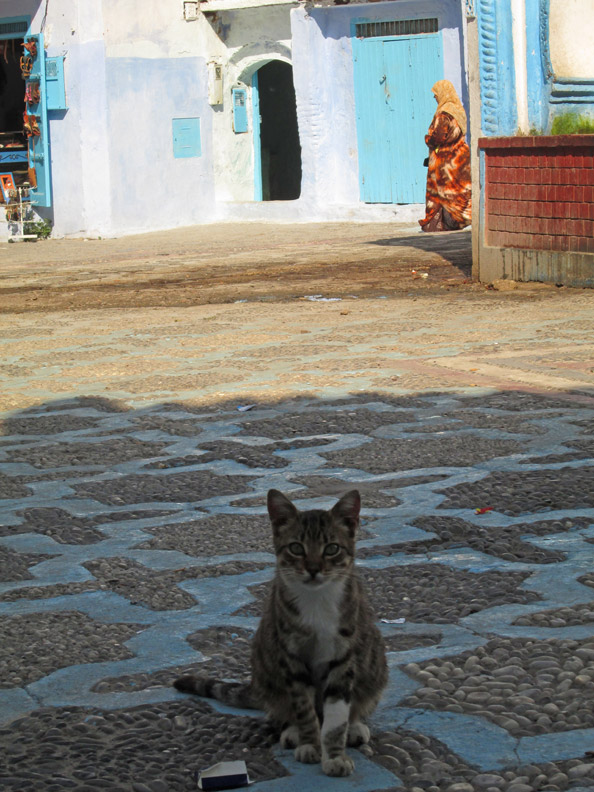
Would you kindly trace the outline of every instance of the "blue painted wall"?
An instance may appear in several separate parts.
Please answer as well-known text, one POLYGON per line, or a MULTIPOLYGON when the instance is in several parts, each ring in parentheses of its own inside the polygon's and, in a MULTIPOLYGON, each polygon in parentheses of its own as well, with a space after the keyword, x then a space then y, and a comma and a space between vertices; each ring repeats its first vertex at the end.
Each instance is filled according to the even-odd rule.
POLYGON ((162 228, 204 221, 212 215, 214 204, 214 187, 212 169, 212 151, 211 108, 207 100, 207 68, 204 58, 108 58, 106 62, 106 82, 108 95, 110 170, 113 228, 127 229, 162 228), (201 156, 188 158, 175 158, 173 146, 172 118, 200 118, 201 140, 201 156))

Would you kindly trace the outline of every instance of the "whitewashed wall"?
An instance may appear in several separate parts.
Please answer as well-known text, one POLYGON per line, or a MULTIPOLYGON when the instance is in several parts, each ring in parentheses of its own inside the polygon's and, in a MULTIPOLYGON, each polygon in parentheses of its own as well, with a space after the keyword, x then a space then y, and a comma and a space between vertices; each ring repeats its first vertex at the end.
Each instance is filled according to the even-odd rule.
POLYGON ((399 208, 392 206, 360 205, 351 29, 353 19, 383 20, 438 16, 444 46, 444 77, 452 81, 461 96, 465 99, 465 87, 460 5, 457 0, 392 2, 350 6, 320 8, 309 11, 301 7, 292 11, 293 63, 304 171, 302 202, 322 213, 351 212, 361 210, 369 215, 399 212, 403 220, 418 217, 419 207, 399 208))
POLYGON ((249 105, 250 135, 234 135, 232 131, 230 95, 226 92, 226 106, 215 118, 215 180, 219 217, 268 217, 278 219, 393 219, 397 213, 402 220, 417 219, 420 210, 418 206, 408 208, 389 205, 363 205, 359 198, 359 188, 351 26, 352 18, 391 19, 438 15, 443 38, 445 77, 451 80, 466 101, 465 70, 459 0, 401 0, 361 5, 307 9, 286 7, 253 9, 224 13, 215 27, 222 36, 226 49, 222 54, 228 88, 241 83, 250 86, 253 72, 273 57, 290 62, 293 68, 302 156, 302 193, 299 201, 247 206, 220 203, 251 201, 253 196, 253 141, 251 131, 251 101, 249 105), (290 13, 290 31, 286 28, 290 13))
MULTIPOLYGON (((356 126, 350 25, 353 17, 385 19, 438 14, 443 31, 445 74, 461 90, 464 72, 459 0, 408 0, 307 10, 284 6, 226 11, 214 19, 183 20, 181 0, 65 0, 49 5, 45 34, 48 56, 64 55, 68 111, 51 117, 53 207, 54 235, 109 236, 188 225, 220 219, 247 218, 299 220, 394 218, 397 210, 402 219, 416 219, 420 210, 384 206, 365 206, 359 200, 356 126), (251 103, 248 108, 249 133, 237 135, 233 132, 231 90, 235 86, 251 87, 252 72, 274 58, 293 65, 303 166, 302 196, 298 201, 255 203, 251 103), (172 118, 200 117, 202 156, 177 160, 173 155, 172 118), (220 61, 224 70, 224 105, 212 107, 208 101, 208 61, 220 61)), ((3 0, 1 10, 4 17, 31 13, 33 32, 39 31, 46 4, 35 0, 3 0)))
POLYGON ((553 68, 556 77, 585 79, 592 79, 594 75, 594 0, 550 0, 549 34, 550 38, 550 55, 553 68))

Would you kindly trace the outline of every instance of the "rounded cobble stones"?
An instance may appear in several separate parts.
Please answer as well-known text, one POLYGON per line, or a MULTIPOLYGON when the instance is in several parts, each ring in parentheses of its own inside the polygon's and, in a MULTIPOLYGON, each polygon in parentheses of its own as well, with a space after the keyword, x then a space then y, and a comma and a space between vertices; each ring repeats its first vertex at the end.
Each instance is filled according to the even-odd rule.
POLYGON ((138 548, 149 549, 174 550, 196 557, 223 555, 239 552, 272 552, 272 539, 269 521, 266 517, 240 515, 218 514, 183 523, 177 523, 145 528, 146 532, 153 534, 155 538, 137 545, 138 548))
POLYGON ((12 526, 0 526, 0 535, 9 536, 24 533, 37 533, 48 536, 60 544, 93 544, 106 538, 100 531, 96 529, 97 519, 76 516, 65 510, 57 507, 32 507, 16 513, 23 521, 20 525, 12 526))
POLYGON ((488 719, 517 736, 528 736, 591 727, 594 707, 594 638, 582 641, 568 640, 551 640, 543 641, 496 638, 472 652, 405 666, 404 670, 423 685, 405 701, 410 706, 475 714, 488 719))
MULTIPOLYGON (((413 525, 438 536, 428 536, 426 540, 420 540, 394 544, 362 548, 358 552, 358 557, 363 558, 378 555, 391 555, 396 553, 419 554, 460 547, 467 547, 509 561, 541 564, 558 562, 566 558, 565 554, 559 551, 544 549, 521 540, 520 536, 529 535, 541 536, 571 529, 559 521, 552 521, 548 523, 524 524, 513 526, 483 528, 458 518, 443 516, 433 516, 415 520, 413 525)), ((576 520, 575 524, 584 525, 587 521, 576 520)), ((567 521, 570 527, 574 527, 574 521, 567 521)))
POLYGON ((131 604, 141 604, 154 610, 175 610, 193 607, 197 600, 191 595, 180 588, 177 584, 185 580, 238 574, 263 568, 267 565, 238 561, 225 564, 202 567, 190 567, 181 569, 161 571, 150 570, 134 560, 123 558, 106 558, 88 562, 84 565, 100 583, 102 589, 108 589, 128 599, 131 604))
POLYGON ((196 631, 190 635, 186 639, 191 646, 205 656, 205 661, 187 666, 164 669, 150 674, 137 674, 105 679, 95 685, 92 691, 101 693, 116 692, 127 692, 159 687, 170 687, 174 679, 180 676, 189 674, 210 676, 227 679, 246 680, 250 674, 250 652, 252 633, 241 628, 221 627, 212 627, 196 631))
POLYGON ((115 479, 77 484, 73 488, 79 497, 95 499, 102 503, 110 505, 129 505, 137 503, 176 502, 192 502, 219 496, 243 493, 246 488, 245 478, 238 476, 218 476, 203 470, 163 475, 139 475, 135 474, 115 479))
MULTIPOLYGON (((59 584, 39 586, 31 586, 12 589, 0 594, 0 602, 14 602, 18 600, 28 600, 47 599, 67 595, 76 595, 84 592, 101 590, 101 584, 97 581, 92 580, 83 582, 66 584, 59 584)), ((37 563, 40 559, 36 555, 37 563)))
POLYGON ((33 577, 28 568, 37 564, 45 560, 54 557, 50 555, 32 554, 30 555, 14 552, 0 545, 0 582, 18 581, 23 580, 32 579, 33 577))
POLYGON ((12 499, 25 498, 31 495, 31 489, 22 483, 21 479, 15 477, 11 477, 1 472, 0 473, 0 499, 12 499))
POLYGON ((413 422, 417 419, 413 412, 391 411, 377 411, 359 407, 352 409, 337 409, 324 411, 307 410, 293 414, 280 414, 273 419, 247 420, 242 423, 243 434, 266 437, 278 440, 287 439, 296 436, 352 434, 366 434, 380 427, 393 424, 413 422))
POLYGON ((374 474, 381 474, 400 470, 442 467, 468 467, 498 457, 522 452, 522 445, 514 440, 487 440, 479 436, 474 437, 453 435, 448 437, 395 440, 381 439, 363 443, 356 448, 320 452, 331 464, 343 467, 361 469, 374 474))
POLYGON ((582 468, 570 467, 553 470, 528 471, 519 473, 500 471, 496 471, 477 482, 460 484, 441 490, 446 497, 440 508, 446 509, 475 508, 479 505, 487 505, 496 511, 507 515, 516 516, 527 513, 536 513, 545 511, 590 508, 594 507, 594 470, 590 465, 582 468))
POLYGON ((371 746, 374 752, 372 760, 387 769, 404 782, 402 788, 408 792, 423 790, 430 792, 536 792, 548 790, 552 792, 563 792, 574 787, 594 787, 594 762, 591 755, 559 761, 522 765, 502 770, 479 771, 462 760, 442 743, 425 735, 400 729, 372 736, 371 746))
POLYGON ((273 756, 271 749, 278 737, 264 719, 225 715, 213 712, 209 706, 197 699, 179 700, 170 703, 116 711, 73 708, 39 710, 0 731, 0 743, 7 777, 16 779, 8 788, 16 790, 29 788, 41 792, 53 792, 54 788, 79 790, 102 789, 111 791, 115 788, 175 792, 196 789, 196 772, 219 761, 241 759, 246 761, 251 779, 257 781, 279 778, 287 773, 273 756))
POLYGON ((550 628, 561 628, 572 626, 589 624, 594 622, 594 601, 591 602, 542 611, 528 615, 519 617, 512 623, 516 625, 545 627, 550 628))
POLYGON ((207 452, 200 457, 200 462, 209 462, 219 460, 230 460, 252 468, 282 468, 287 466, 287 461, 281 457, 274 454, 275 450, 283 446, 273 445, 261 446, 239 442, 219 442, 217 443, 204 443, 199 445, 200 449, 207 452))
POLYGON ((1 422, 2 435, 9 436, 18 435, 31 436, 54 435, 62 433, 94 428, 98 425, 100 419, 75 415, 60 411, 52 414, 33 416, 10 416, 1 422))
MULTIPOLYGON (((292 478, 292 483, 299 484, 308 489, 302 495, 309 497, 321 496, 326 497, 335 493, 337 498, 345 493, 345 487, 359 490, 365 509, 380 508, 389 508, 399 504, 401 500, 390 494, 391 490, 422 484, 428 484, 446 477, 442 475, 421 475, 374 482, 352 480, 347 484, 339 478, 316 476, 300 476, 292 478)), ((299 493, 295 493, 294 497, 299 497, 299 493)))
POLYGON ((68 466, 106 466, 120 464, 127 461, 144 459, 160 455, 165 447, 164 443, 151 443, 142 441, 132 437, 113 437, 100 442, 64 442, 53 445, 26 446, 19 449, 9 449, 8 454, 9 461, 27 463, 39 469, 68 466))
POLYGON ((41 678, 58 669, 77 663, 95 663, 131 658, 134 654, 123 644, 140 630, 144 629, 143 625, 127 624, 104 624, 77 612, 61 611, 48 613, 13 616, 2 619, 3 640, 0 644, 0 666, 3 670, 0 687, 6 688, 24 685, 41 678))

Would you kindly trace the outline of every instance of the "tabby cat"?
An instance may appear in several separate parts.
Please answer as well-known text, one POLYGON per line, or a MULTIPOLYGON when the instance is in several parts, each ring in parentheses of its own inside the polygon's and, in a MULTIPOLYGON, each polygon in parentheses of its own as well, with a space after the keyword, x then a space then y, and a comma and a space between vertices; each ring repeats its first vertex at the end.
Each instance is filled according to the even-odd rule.
POLYGON ((345 776, 353 773, 354 763, 345 751, 345 745, 357 745, 369 742, 370 732, 362 720, 373 711, 387 682, 387 669, 384 644, 355 568, 355 536, 359 525, 360 497, 357 490, 349 491, 329 510, 299 511, 289 499, 278 490, 269 490, 267 500, 276 557, 276 572, 265 611, 252 643, 251 662, 252 679, 248 684, 223 682, 205 677, 183 676, 173 683, 178 690, 218 699, 232 705, 264 709, 272 720, 282 726, 281 745, 286 748, 294 747, 296 760, 307 763, 322 763, 323 772, 330 776, 345 776))

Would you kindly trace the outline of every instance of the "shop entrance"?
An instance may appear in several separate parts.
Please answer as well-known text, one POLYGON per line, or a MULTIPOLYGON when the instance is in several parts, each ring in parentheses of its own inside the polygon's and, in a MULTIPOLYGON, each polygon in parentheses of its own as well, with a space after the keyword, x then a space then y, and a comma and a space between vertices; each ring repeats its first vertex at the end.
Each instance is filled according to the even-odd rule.
POLYGON ((254 117, 255 180, 255 200, 271 201, 280 200, 297 200, 301 192, 302 165, 292 67, 285 62, 274 60, 261 67, 254 75, 252 82, 254 117))
POLYGON ((22 74, 21 61, 23 54, 24 37, 9 38, 0 37, 0 172, 3 189, 0 199, 4 203, 8 203, 7 196, 11 183, 20 188, 28 180, 28 149, 27 140, 23 128, 23 115, 26 109, 25 98, 25 81, 22 74))

